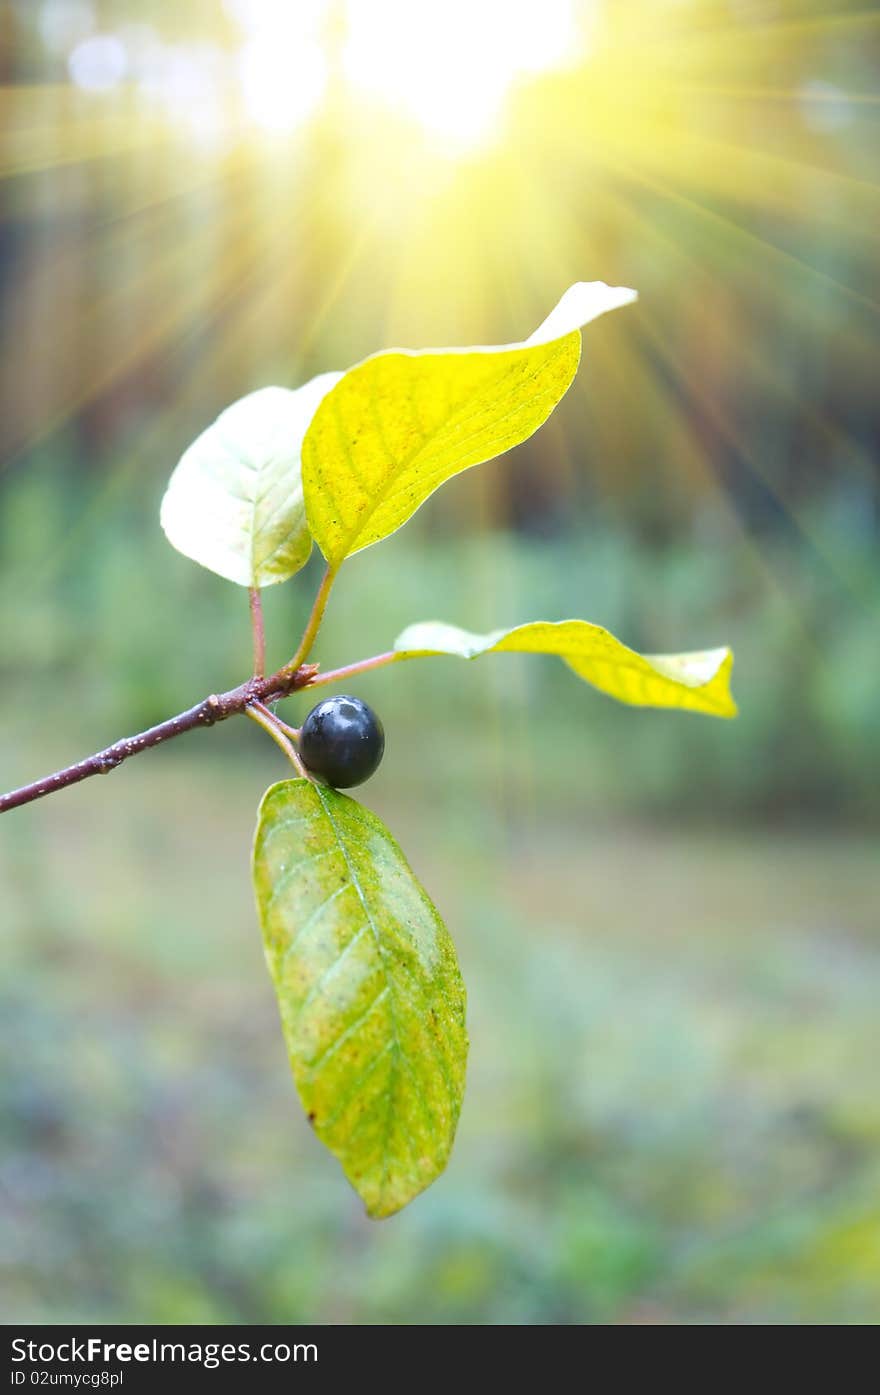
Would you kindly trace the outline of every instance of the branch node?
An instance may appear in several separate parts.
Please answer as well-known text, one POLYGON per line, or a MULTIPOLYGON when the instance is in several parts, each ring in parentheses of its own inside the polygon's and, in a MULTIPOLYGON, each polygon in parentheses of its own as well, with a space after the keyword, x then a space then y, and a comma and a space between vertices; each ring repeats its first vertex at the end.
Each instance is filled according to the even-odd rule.
POLYGON ((295 674, 295 689, 298 690, 307 687, 317 675, 321 666, 316 663, 314 664, 304 664, 300 665, 295 674))
POLYGON ((207 726, 213 725, 221 718, 223 711, 223 706, 221 700, 217 694, 210 694, 204 701, 199 717, 200 724, 207 726))

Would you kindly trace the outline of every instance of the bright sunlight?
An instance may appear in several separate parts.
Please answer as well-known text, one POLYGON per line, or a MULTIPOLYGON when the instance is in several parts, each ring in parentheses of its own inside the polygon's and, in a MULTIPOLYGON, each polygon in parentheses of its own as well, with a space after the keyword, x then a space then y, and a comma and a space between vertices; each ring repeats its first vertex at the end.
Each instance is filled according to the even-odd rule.
MULTIPOLYGON (((498 135, 507 97, 515 86, 544 71, 563 67, 583 54, 589 9, 570 0, 546 0, 539 6, 528 0, 448 0, 442 5, 415 5, 406 0, 348 0, 342 5, 322 0, 286 5, 273 0, 225 0, 224 9, 232 27, 231 44, 157 46, 155 33, 146 25, 129 25, 122 34, 87 33, 69 49, 68 72, 74 84, 85 91, 102 94, 129 82, 199 139, 231 131, 240 120, 268 136, 290 135, 317 114, 334 78, 364 107, 380 110, 416 127, 446 154, 464 153, 498 135)), ((65 12, 55 0, 44 9, 43 29, 50 42, 76 38, 78 25, 88 30, 89 5, 65 12)))
POLYGON ((348 7, 348 33, 343 53, 343 69, 355 88, 411 118, 450 147, 466 147, 483 142, 497 129, 507 94, 517 82, 535 73, 565 65, 581 51, 581 39, 571 0, 545 0, 541 5, 528 0, 488 0, 476 5, 470 0, 448 0, 441 6, 415 6, 408 0, 376 0, 368 5, 352 0, 348 7))

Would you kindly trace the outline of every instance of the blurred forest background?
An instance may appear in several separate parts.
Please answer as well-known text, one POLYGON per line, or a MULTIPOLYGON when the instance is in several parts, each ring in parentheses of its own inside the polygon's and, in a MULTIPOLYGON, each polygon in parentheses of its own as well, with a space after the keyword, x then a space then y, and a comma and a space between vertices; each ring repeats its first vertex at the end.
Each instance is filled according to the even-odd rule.
MULTIPOLYGON (((174 554, 157 528, 168 473, 189 441, 229 402, 263 383, 293 384, 384 347, 503 342, 528 336, 572 280, 598 278, 639 288, 640 303, 587 329, 579 378, 550 423, 519 451, 451 482, 400 535, 351 561, 336 590, 317 657, 330 666, 383 649, 407 622, 434 617, 476 628, 583 615, 647 652, 734 645, 737 723, 616 707, 549 660, 434 661, 365 677, 356 687, 386 721, 388 756, 364 796, 398 833, 455 935, 470 993, 470 1085, 450 1171, 400 1218, 373 1225, 299 1115, 252 908, 247 854, 258 796, 282 772, 274 746, 242 722, 193 736, 3 820, 0 830, 3 1038, 0 1260, 5 1321, 872 1323, 880 1318, 880 856, 880 413, 879 6, 826 0, 312 1, 6 0, 0 4, 0 786, 21 784, 242 679, 251 655, 245 594, 174 554)), ((289 656, 314 592, 318 563, 266 596, 271 661, 289 656)))

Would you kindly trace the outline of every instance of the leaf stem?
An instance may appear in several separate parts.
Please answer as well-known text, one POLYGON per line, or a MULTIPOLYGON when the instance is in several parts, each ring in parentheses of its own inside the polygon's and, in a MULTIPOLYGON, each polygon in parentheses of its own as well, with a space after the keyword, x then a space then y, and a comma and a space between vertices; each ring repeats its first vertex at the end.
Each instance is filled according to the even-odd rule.
POLYGON ((305 778, 309 778, 302 762, 292 743, 281 729, 277 719, 262 703, 252 703, 244 708, 245 715, 262 727, 284 752, 299 775, 305 778))
POLYGON ((298 742, 300 737, 300 729, 289 725, 276 713, 270 709, 263 703, 259 701, 255 701, 250 705, 270 720, 288 737, 295 742, 298 742))
POLYGON ((296 670, 309 655, 323 619, 332 586, 336 576, 336 570, 328 564, 320 586, 316 595, 313 607, 296 653, 286 666, 285 670, 296 670))
POLYGON ((387 651, 378 655, 358 661, 340 668, 323 672, 319 671, 307 685, 309 688, 338 682, 351 676, 399 661, 421 656, 393 651, 387 651))
POLYGON ((89 757, 44 778, 0 796, 0 813, 10 811, 93 776, 108 773, 129 758, 186 732, 212 725, 244 712, 256 702, 265 703, 277 701, 306 686, 317 671, 313 665, 301 665, 290 671, 287 667, 268 677, 256 677, 222 694, 211 694, 193 707, 134 736, 125 738, 89 757))
POLYGON ((259 587, 251 587, 249 591, 250 614, 253 640, 253 672, 255 677, 263 677, 265 673, 265 632, 261 593, 259 587))

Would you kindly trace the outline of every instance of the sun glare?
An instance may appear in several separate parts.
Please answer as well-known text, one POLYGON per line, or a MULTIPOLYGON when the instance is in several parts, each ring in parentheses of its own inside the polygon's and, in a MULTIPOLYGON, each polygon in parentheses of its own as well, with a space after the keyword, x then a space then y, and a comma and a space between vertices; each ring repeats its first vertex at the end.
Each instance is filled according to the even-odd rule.
POLYGON ((226 0, 226 9, 243 33, 245 41, 235 59, 245 114, 250 121, 270 135, 288 135, 303 125, 319 108, 327 83, 327 60, 321 44, 322 30, 327 20, 329 6, 326 0, 299 0, 295 3, 280 4, 275 0, 226 0))
POLYGON ((464 146, 482 142, 495 128, 509 90, 524 76, 561 65, 578 55, 579 37, 572 0, 481 0, 446 0, 441 6, 416 6, 408 0, 375 0, 369 5, 352 0, 348 8, 348 34, 343 53, 344 71, 355 88, 411 119, 445 141, 464 146))
POLYGON ((117 34, 88 34, 87 13, 81 6, 67 17, 78 17, 78 25, 61 26, 62 14, 51 0, 44 12, 47 43, 73 38, 67 65, 75 86, 98 93, 131 81, 196 135, 223 125, 208 108, 225 109, 229 127, 235 108, 249 125, 270 135, 290 135, 319 112, 332 72, 363 107, 382 111, 420 130, 433 144, 454 152, 483 144, 496 133, 509 92, 530 75, 567 65, 582 56, 591 5, 568 0, 446 0, 441 4, 416 4, 409 0, 349 0, 341 6, 322 0, 282 4, 275 0, 225 0, 224 7, 239 37, 225 64, 212 62, 201 72, 192 71, 190 45, 174 45, 157 55, 155 36, 142 43, 146 26, 128 26, 117 34), (179 98, 184 67, 189 98, 182 113, 179 98))
MULTIPOLYGON (((865 61, 880 32, 880 14, 806 0, 344 0, 182 0, 166 6, 119 0, 16 0, 22 57, 3 91, 0 170, 22 215, 52 199, 61 226, 84 230, 64 259, 38 238, 19 277, 10 314, 6 430, 28 443, 166 347, 174 355, 192 352, 193 382, 233 384, 265 363, 295 374, 303 362, 337 362, 329 325, 343 312, 347 334, 363 353, 380 343, 444 343, 464 324, 473 343, 528 324, 532 304, 558 293, 562 270, 631 282, 644 289, 638 342, 610 327, 591 350, 608 410, 596 415, 596 458, 610 489, 636 487, 640 438, 630 401, 643 403, 682 482, 710 480, 704 443, 710 430, 760 478, 766 465, 717 392, 729 365, 785 403, 791 375, 772 338, 748 333, 739 302, 779 308, 780 320, 805 340, 822 313, 838 327, 834 361, 866 375, 878 215, 876 103, 865 61), (18 327, 32 311, 34 334, 57 301, 73 337, 86 316, 94 352, 18 353, 18 327), (814 249, 825 235, 844 250, 823 260, 814 249), (224 326, 205 348, 202 326, 224 326), (677 338, 664 324, 683 315, 677 338)), ((816 437, 866 470, 863 447, 843 443, 818 402, 810 411, 816 437)))
POLYGON ((288 134, 305 122, 319 106, 326 84, 327 72, 325 59, 320 46, 315 40, 305 35, 283 42, 271 31, 258 34, 245 45, 239 57, 239 72, 245 108, 251 119, 269 133, 288 134))

